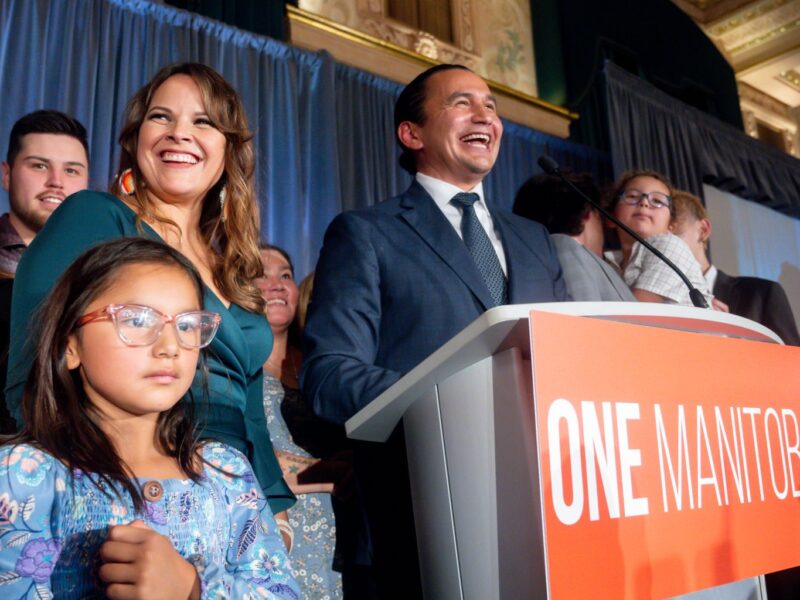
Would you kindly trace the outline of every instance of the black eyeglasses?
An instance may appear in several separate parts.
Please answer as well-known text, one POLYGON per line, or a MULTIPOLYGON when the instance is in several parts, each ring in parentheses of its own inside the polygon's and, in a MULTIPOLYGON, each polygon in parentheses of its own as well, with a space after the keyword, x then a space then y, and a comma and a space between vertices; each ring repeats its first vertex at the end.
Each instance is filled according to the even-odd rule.
POLYGON ((189 311, 172 316, 166 315, 155 309, 141 305, 120 305, 112 304, 82 316, 77 320, 76 329, 100 319, 109 319, 114 323, 118 337, 127 345, 136 347, 152 345, 158 339, 167 323, 173 323, 179 344, 188 349, 202 348, 209 345, 213 339, 221 321, 220 314, 209 311, 189 311))
POLYGON ((651 208, 658 209, 670 206, 672 201, 671 196, 662 192, 656 191, 648 192, 644 192, 634 189, 624 191, 619 194, 619 198, 623 203, 634 206, 640 204, 643 199, 647 199, 648 203, 651 208))

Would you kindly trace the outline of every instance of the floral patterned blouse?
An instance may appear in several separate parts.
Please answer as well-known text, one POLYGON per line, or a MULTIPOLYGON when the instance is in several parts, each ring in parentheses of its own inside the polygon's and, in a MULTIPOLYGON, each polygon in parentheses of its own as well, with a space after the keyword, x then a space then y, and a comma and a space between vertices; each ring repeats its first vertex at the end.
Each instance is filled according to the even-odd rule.
MULTIPOLYGON (((217 469, 205 465, 200 481, 173 479, 158 480, 155 487, 159 499, 145 500, 144 514, 136 514, 129 494, 107 496, 102 490, 110 488, 95 476, 76 470, 72 472, 54 457, 28 444, 0 446, 0 597, 33 599, 103 597, 102 584, 97 576, 100 561, 98 551, 112 525, 126 524, 138 517, 154 530, 170 539, 175 549, 197 569, 201 582, 202 598, 274 598, 300 600, 300 592, 290 573, 290 565, 270 509, 245 457, 237 451, 219 443, 208 443, 203 447, 202 457, 217 469)), ((137 479, 140 485, 147 483, 151 491, 153 482, 137 479)))

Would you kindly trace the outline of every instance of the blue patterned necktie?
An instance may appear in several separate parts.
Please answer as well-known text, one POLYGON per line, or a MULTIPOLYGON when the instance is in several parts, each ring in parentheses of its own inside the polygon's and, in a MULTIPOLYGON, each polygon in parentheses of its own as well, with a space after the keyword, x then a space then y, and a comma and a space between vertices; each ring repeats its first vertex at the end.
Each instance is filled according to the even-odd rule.
POLYGON ((507 304, 507 282, 499 260, 490 239, 480 223, 475 212, 474 203, 480 199, 477 193, 457 193, 451 200, 451 203, 463 209, 461 228, 464 242, 469 250, 487 286, 494 301, 494 306, 507 304))

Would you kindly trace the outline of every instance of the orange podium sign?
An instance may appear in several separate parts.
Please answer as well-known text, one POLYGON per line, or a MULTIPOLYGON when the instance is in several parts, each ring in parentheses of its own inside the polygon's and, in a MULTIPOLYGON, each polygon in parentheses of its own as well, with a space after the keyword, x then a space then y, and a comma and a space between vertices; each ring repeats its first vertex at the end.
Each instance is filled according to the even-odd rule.
POLYGON ((545 533, 549 597, 556 600, 576 598, 664 598, 730 582, 800 564, 800 348, 531 311, 533 383, 545 533))

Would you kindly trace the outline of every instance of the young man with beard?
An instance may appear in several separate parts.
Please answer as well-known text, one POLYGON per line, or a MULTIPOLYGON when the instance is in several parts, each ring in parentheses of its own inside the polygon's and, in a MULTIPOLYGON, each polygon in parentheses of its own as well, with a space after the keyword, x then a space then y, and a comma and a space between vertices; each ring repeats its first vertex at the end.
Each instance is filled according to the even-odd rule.
POLYGON ((10 211, 0 216, 0 270, 13 276, 20 258, 23 253, 55 208, 71 194, 88 187, 89 164, 86 131, 82 124, 67 114, 51 110, 38 110, 22 117, 14 125, 11 131, 6 159, 1 166, 3 187, 8 193, 10 211))

